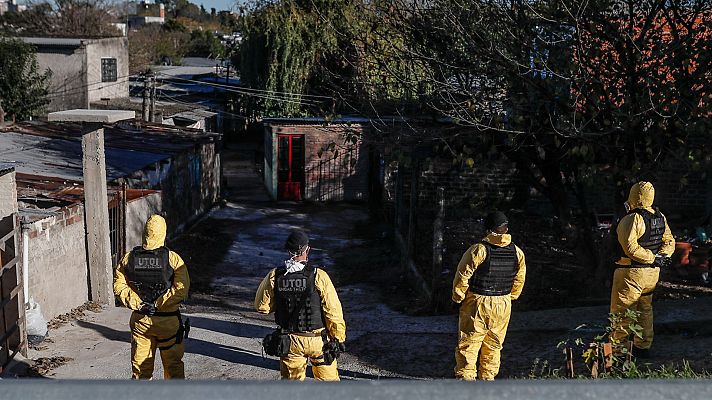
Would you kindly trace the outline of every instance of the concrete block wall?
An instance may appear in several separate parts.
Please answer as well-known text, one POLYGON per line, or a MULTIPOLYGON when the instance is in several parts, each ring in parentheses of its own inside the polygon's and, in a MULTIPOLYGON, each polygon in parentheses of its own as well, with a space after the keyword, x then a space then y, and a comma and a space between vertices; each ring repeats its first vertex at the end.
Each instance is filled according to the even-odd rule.
POLYGON ((334 124, 325 126, 312 124, 296 125, 281 125, 273 124, 266 129, 266 142, 272 143, 271 154, 266 156, 266 165, 270 159, 272 164, 265 166, 266 186, 270 188, 268 178, 272 180, 274 190, 273 197, 276 197, 276 193, 277 149, 276 135, 280 134, 295 135, 305 135, 305 186, 303 190, 303 199, 313 201, 364 201, 368 199, 369 191, 369 156, 367 148, 362 139, 368 130, 361 125, 334 124), (346 136, 356 136, 360 139, 355 143, 348 141, 346 136), (334 143, 333 151, 328 148, 334 143))
POLYGON ((46 218, 33 222, 29 227, 29 257, 28 261, 29 283, 29 296, 35 300, 41 306, 44 317, 49 320, 74 308, 86 302, 89 298, 86 257, 84 217, 84 211, 82 205, 74 205, 62 209, 56 216, 46 218))
POLYGON ((17 203, 15 170, 8 168, 3 170, 3 166, 0 166, 0 218, 10 215, 17 212, 18 207, 17 203))
POLYGON ((90 103, 98 101, 104 98, 114 99, 115 98, 127 98, 129 95, 129 80, 128 37, 115 37, 88 41, 86 48, 86 72, 88 83, 88 98, 90 103), (102 58, 113 58, 117 60, 117 82, 102 82, 102 58))
POLYGON ((162 197, 160 191, 146 196, 127 203, 126 210, 126 248, 128 252, 135 247, 142 245, 144 229, 145 223, 151 215, 162 213, 162 197))
POLYGON ((50 94, 48 97, 50 101, 46 111, 51 112, 80 108, 89 108, 89 101, 87 87, 87 76, 85 72, 86 64, 86 48, 55 50, 41 49, 36 54, 38 63, 42 71, 50 69, 52 73, 49 89, 50 94))

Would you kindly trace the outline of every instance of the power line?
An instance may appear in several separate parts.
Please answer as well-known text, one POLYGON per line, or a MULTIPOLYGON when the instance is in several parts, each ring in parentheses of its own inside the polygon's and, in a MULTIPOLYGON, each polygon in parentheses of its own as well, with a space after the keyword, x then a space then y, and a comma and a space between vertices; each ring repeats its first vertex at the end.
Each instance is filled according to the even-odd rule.
MULTIPOLYGON (((291 96, 298 97, 318 98, 330 100, 334 98, 329 96, 317 95, 302 94, 291 92, 276 91, 263 89, 259 89, 243 87, 236 88, 245 91, 251 91, 259 93, 274 94, 291 96)), ((162 75, 169 76, 175 79, 185 80, 187 79, 175 77, 171 75, 159 72, 157 73, 162 75)), ((218 85, 231 88, 235 88, 235 86, 225 85, 221 85, 216 82, 215 85, 218 85)), ((200 81, 195 82, 205 83, 206 82, 200 81)))
MULTIPOLYGON (((196 106, 203 106, 204 108, 204 105, 198 102, 189 102, 178 100, 176 97, 164 94, 161 94, 160 97, 165 97, 177 103, 185 105, 196 106)), ((210 111, 218 113, 237 117, 242 118, 247 118, 246 116, 215 109, 211 110, 208 111, 210 111)))
MULTIPOLYGON (((237 88, 233 86, 218 84, 209 83, 200 81, 182 78, 172 77, 171 75, 171 79, 179 80, 207 86, 222 88, 223 90, 248 96, 260 98, 282 102, 292 103, 302 105, 308 105, 313 106, 317 104, 313 101, 305 100, 295 100, 269 95, 265 95, 250 93, 240 88, 237 88)), ((159 74, 166 76, 166 74, 159 74)))

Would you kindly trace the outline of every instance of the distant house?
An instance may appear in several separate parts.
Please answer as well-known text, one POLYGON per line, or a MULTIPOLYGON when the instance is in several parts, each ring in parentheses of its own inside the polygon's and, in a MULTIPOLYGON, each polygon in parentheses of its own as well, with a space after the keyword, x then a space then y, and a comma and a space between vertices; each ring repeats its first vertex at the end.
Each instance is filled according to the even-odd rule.
POLYGON ((120 37, 95 39, 25 37, 20 39, 36 47, 37 59, 41 69, 50 69, 52 73, 48 111, 50 112, 89 107, 93 101, 129 97, 128 42, 127 37, 120 37))
POLYGON ((148 24, 165 24, 165 8, 164 4, 156 4, 152 1, 143 1, 136 5, 136 14, 128 17, 129 28, 135 29, 148 24))
POLYGON ((23 5, 18 5, 16 0, 0 0, 0 15, 2 15, 7 12, 18 12, 23 10, 27 7, 23 5))

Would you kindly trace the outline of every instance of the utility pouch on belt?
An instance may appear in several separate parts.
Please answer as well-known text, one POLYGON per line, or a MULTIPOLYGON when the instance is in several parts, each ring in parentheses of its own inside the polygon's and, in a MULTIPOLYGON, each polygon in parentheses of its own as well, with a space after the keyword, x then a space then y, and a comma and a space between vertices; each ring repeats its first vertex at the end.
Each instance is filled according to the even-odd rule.
POLYGON ((179 327, 178 331, 176 335, 176 344, 180 344, 183 340, 188 338, 189 337, 190 327, 190 318, 186 318, 186 319, 187 320, 183 321, 179 317, 179 327))
POLYGON ((263 346, 265 353, 271 356, 284 357, 288 355, 290 351, 291 341, 289 334, 282 333, 281 329, 277 329, 264 337, 263 342, 263 346))
POLYGON ((316 358, 320 360, 324 360, 311 364, 314 366, 331 365, 335 360, 339 358, 340 354, 339 343, 334 339, 330 339, 327 334, 325 329, 322 333, 322 338, 324 342, 322 349, 323 355, 316 358))

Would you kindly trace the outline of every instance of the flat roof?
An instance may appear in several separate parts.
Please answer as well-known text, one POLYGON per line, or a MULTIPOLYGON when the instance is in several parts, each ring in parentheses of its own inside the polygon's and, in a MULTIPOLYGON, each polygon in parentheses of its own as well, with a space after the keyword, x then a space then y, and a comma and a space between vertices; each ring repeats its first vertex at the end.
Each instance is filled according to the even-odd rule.
POLYGON ((84 44, 88 44, 103 41, 122 39, 124 39, 123 35, 114 37, 92 38, 73 38, 51 37, 17 37, 26 43, 33 44, 39 46, 73 47, 78 47, 84 44))
POLYGON ((71 47, 77 47, 81 46, 86 39, 71 38, 61 38, 39 37, 21 37, 20 39, 26 43, 38 45, 48 46, 71 47))
POLYGON ((133 119, 135 118, 135 111, 119 110, 106 110, 84 109, 75 109, 63 111, 48 113, 48 120, 51 122, 76 122, 99 123, 113 123, 124 120, 133 119))

